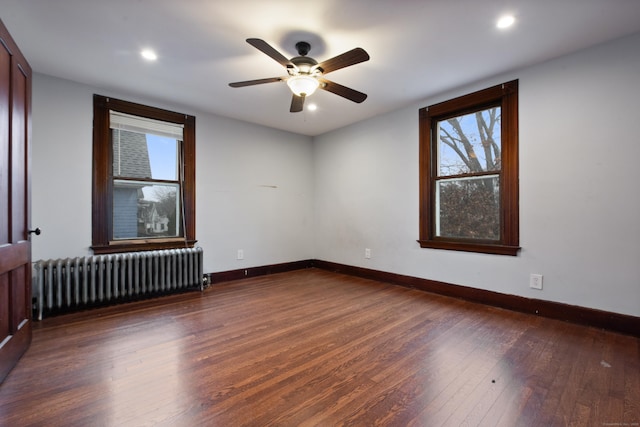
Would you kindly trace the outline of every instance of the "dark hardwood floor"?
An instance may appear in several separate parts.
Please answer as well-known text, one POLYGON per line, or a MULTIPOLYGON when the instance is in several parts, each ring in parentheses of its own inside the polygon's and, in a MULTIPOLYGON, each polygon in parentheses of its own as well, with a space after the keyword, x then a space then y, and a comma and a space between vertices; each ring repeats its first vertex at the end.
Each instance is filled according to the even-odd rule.
POLYGON ((0 426, 157 426, 376 426, 479 426, 638 426, 640 422, 640 342, 638 338, 466 302, 419 291, 317 269, 307 269, 214 285, 202 293, 196 292, 50 318, 35 324, 32 346, 0 387, 0 426))

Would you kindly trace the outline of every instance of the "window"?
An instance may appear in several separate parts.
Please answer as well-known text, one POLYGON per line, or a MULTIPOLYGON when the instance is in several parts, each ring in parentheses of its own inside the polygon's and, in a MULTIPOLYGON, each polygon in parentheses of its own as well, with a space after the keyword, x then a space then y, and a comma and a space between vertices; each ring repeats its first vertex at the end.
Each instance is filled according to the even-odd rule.
POLYGON ((101 96, 94 95, 93 174, 92 247, 95 253, 105 253, 190 247, 195 244, 195 117, 101 96))
POLYGON ((518 81, 513 81, 421 109, 419 122, 420 144, 420 237, 418 241, 422 247, 510 255, 516 255, 519 249, 518 182, 518 81))

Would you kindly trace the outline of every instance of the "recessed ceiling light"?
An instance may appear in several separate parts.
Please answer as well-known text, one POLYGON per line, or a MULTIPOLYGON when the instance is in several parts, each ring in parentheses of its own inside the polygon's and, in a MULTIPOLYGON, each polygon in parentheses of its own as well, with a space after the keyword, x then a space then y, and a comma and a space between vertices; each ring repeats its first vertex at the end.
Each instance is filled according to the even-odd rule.
POLYGON ((154 61, 157 59, 157 55, 156 54, 153 50, 149 49, 145 49, 141 51, 141 56, 145 59, 150 61, 154 61))
POLYGON ((309 104, 307 107, 308 110, 311 111, 316 111, 317 109, 317 105, 315 104, 309 104))
POLYGON ((497 24, 496 22, 496 27, 500 29, 505 29, 510 27, 515 23, 515 19, 514 16, 510 15, 505 15, 498 19, 497 24))

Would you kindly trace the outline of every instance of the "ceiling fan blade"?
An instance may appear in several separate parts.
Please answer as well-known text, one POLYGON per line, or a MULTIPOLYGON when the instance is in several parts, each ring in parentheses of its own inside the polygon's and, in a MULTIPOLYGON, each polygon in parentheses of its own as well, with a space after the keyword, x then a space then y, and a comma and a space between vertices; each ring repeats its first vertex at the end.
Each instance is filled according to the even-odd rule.
POLYGON ((250 38, 245 40, 253 46, 273 59, 282 65, 287 68, 296 68, 294 64, 287 58, 266 42, 264 40, 255 38, 250 38))
POLYGON ((290 112, 294 113, 295 112, 301 112, 303 109, 305 97, 301 96, 292 95, 292 100, 290 110, 290 112))
POLYGON ((229 83, 229 86, 234 87, 234 88, 248 86, 261 84, 268 83, 277 82, 285 80, 285 78, 279 77, 275 77, 273 78, 269 78, 253 80, 237 82, 229 83))
POLYGON ((367 97, 367 95, 363 93, 350 88, 331 81, 323 78, 317 79, 321 82, 319 88, 328 91, 345 98, 357 103, 362 103, 367 97))
POLYGON ((354 48, 354 49, 332 58, 324 61, 318 64, 316 68, 321 68, 324 74, 365 61, 369 60, 370 58, 367 52, 361 48, 354 48))

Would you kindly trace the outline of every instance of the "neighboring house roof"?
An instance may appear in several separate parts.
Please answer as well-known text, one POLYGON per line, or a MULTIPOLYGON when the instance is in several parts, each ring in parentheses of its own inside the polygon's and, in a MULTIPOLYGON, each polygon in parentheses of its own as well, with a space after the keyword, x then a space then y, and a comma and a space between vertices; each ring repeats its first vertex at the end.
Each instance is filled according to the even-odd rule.
POLYGON ((145 134, 117 129, 113 129, 113 172, 114 176, 134 178, 150 178, 152 177, 146 138, 145 134))

